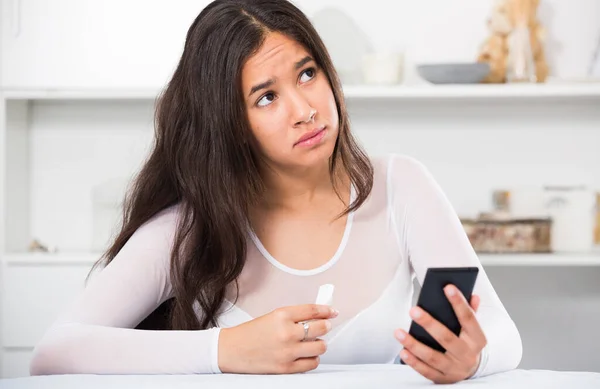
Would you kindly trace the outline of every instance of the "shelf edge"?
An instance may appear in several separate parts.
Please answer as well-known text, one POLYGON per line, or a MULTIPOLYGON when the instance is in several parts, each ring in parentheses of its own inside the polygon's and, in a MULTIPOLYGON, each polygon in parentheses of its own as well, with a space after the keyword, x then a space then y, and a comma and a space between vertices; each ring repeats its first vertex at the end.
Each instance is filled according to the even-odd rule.
MULTIPOLYGON (((495 254, 479 253, 478 256, 483 266, 596 266, 600 266, 600 252, 593 251, 588 253, 564 253, 542 254, 495 254)), ((11 266, 47 266, 70 265, 93 265, 100 257, 103 253, 83 253, 58 253, 54 254, 38 253, 7 253, 0 256, 0 261, 6 265, 11 266)))
MULTIPOLYGON (((343 86, 343 92, 346 99, 451 99, 476 98, 493 99, 516 98, 520 99, 577 98, 600 98, 600 82, 589 83, 554 83, 525 85, 519 84, 503 84, 435 85, 431 84, 379 86, 375 85, 358 85, 348 84, 343 86)), ((150 88, 148 89, 87 89, 43 90, 9 89, 0 92, 5 99, 28 100, 155 100, 161 92, 161 88, 150 88)))

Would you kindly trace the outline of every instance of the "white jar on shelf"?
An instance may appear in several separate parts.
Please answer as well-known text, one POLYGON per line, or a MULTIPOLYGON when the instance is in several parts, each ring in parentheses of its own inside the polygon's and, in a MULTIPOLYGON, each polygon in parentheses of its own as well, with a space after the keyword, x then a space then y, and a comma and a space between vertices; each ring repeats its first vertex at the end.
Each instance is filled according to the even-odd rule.
POLYGON ((596 205, 595 192, 585 187, 547 187, 544 191, 544 203, 546 211, 553 221, 552 230, 552 249, 556 252, 588 252, 593 249, 594 244, 595 213, 596 205))
POLYGON ((363 58, 363 75, 365 83, 371 85, 393 85, 402 83, 403 77, 404 56, 402 52, 386 51, 365 54, 363 58))

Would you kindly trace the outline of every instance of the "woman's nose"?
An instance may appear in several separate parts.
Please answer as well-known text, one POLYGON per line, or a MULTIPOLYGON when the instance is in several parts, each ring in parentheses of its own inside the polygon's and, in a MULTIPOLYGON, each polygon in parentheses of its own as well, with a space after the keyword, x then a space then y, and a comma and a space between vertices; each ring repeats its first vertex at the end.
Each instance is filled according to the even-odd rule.
POLYGON ((313 121, 316 114, 316 110, 312 107, 305 97, 300 94, 301 93, 297 93, 292 97, 292 101, 294 124, 296 126, 313 121))

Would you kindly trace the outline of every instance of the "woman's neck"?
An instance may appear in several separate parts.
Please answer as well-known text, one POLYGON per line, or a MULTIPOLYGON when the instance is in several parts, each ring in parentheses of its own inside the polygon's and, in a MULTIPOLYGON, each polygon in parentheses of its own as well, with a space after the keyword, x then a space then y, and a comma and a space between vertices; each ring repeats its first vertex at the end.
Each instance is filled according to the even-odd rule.
POLYGON ((303 210, 316 204, 320 204, 326 199, 330 199, 333 195, 337 196, 336 189, 346 202, 346 197, 345 193, 349 190, 349 180, 343 170, 338 167, 334 173, 334 180, 332 181, 328 161, 320 166, 308 168, 300 170, 276 169, 274 168, 266 169, 264 176, 266 190, 261 202, 263 207, 270 209, 303 210))

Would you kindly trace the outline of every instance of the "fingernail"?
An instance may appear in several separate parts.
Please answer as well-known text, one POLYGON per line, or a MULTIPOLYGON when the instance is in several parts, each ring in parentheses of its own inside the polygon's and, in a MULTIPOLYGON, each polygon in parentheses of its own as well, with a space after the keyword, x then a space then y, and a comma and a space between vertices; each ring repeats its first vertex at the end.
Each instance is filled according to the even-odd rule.
POLYGON ((455 288, 451 286, 449 286, 445 288, 445 290, 448 296, 452 297, 455 296, 456 292, 455 288))
POLYGON ((408 354, 407 352, 403 350, 401 353, 401 358, 406 361, 407 357, 408 359, 408 354))
POLYGON ((410 312, 411 317, 414 319, 419 319, 421 316, 421 312, 420 308, 416 307, 413 307, 410 312))
POLYGON ((397 330, 395 333, 396 336, 398 340, 402 342, 405 338, 405 334, 401 330, 397 330))
POLYGON ((331 322, 327 320, 325 322, 325 326, 327 330, 327 331, 331 330, 332 326, 331 322))
POLYGON ((339 315, 339 311, 335 309, 331 309, 331 317, 335 318, 336 317, 339 315))

